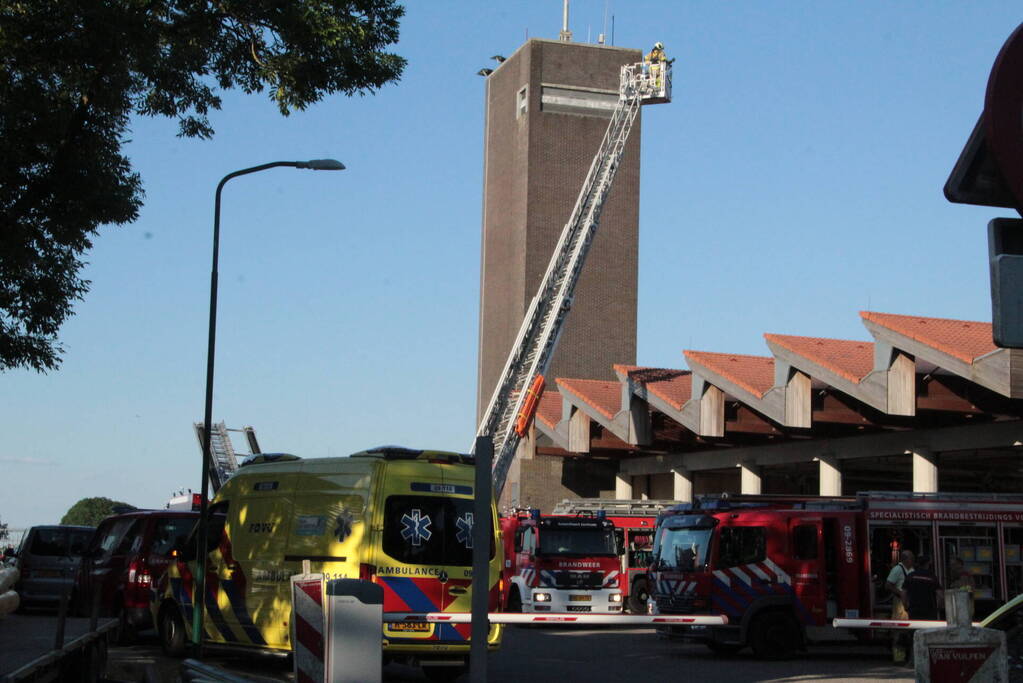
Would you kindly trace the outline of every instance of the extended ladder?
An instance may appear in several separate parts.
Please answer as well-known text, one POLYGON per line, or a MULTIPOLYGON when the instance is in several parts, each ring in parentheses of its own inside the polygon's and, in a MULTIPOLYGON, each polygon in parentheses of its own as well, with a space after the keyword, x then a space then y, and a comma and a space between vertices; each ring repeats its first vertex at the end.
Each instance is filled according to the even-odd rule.
POLYGON ((640 516, 644 517, 657 516, 660 512, 678 504, 679 501, 650 499, 646 500, 634 499, 630 500, 616 499, 564 499, 555 506, 550 514, 563 514, 567 515, 603 512, 609 516, 628 517, 640 516))
MULTIPOLYGON (((246 427, 241 430, 227 428, 224 422, 211 425, 210 446, 211 453, 210 472, 210 485, 214 493, 237 471, 238 467, 237 455, 228 434, 229 431, 241 431, 245 433, 252 454, 258 454, 260 451, 253 427, 246 427)), ((194 428, 202 451, 204 423, 194 423, 194 428)))
MULTIPOLYGON (((571 305, 573 293, 599 222, 603 206, 611 187, 640 105, 671 102, 671 67, 668 63, 652 64, 638 63, 621 66, 619 100, 585 180, 570 218, 564 228, 537 293, 531 302, 488 406, 479 425, 477 436, 491 435, 494 444, 493 477, 495 492, 499 498, 523 431, 515 429, 516 420, 522 415, 527 423, 533 416, 523 414, 529 383, 546 372, 571 305)), ((537 404, 534 398, 530 406, 534 412, 537 404)))

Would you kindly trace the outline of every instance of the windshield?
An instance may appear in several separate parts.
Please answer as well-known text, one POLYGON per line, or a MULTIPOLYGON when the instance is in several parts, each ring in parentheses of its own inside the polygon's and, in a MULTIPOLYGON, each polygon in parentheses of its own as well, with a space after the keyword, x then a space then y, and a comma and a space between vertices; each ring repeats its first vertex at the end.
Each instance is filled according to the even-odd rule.
POLYGON ((607 556, 614 556, 618 554, 613 529, 585 529, 575 528, 569 529, 545 528, 540 532, 538 553, 542 555, 607 556))
POLYGON ((34 534, 29 552, 33 555, 44 556, 64 556, 79 557, 93 535, 93 529, 71 529, 59 528, 44 528, 36 529, 34 534))
POLYGON ((679 529, 663 528, 658 532, 658 544, 655 550, 655 555, 659 568, 683 571, 692 571, 706 564, 712 529, 708 528, 683 528, 679 529))

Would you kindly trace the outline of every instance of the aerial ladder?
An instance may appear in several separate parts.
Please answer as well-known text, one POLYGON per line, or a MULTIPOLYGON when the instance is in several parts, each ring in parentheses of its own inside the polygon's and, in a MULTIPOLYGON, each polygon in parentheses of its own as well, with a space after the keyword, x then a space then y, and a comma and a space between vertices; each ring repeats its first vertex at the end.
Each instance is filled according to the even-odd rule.
POLYGON ((564 227, 539 288, 528 309, 477 431, 477 437, 489 435, 493 440, 492 474, 496 496, 500 496, 520 440, 525 434, 538 406, 546 372, 571 307, 574 291, 600 220, 602 210, 613 182, 639 109, 643 105, 671 102, 671 62, 662 61, 654 64, 643 62, 621 66, 619 99, 601 143, 591 165, 569 220, 564 227))
POLYGON ((550 513, 556 515, 594 515, 602 511, 606 516, 628 517, 656 517, 663 511, 679 503, 678 501, 658 499, 563 499, 550 513))
MULTIPOLYGON (((238 467, 237 455, 228 433, 232 431, 244 433, 250 449, 251 454, 257 454, 261 452, 256 438, 254 428, 250 426, 239 429, 230 429, 226 427, 225 422, 211 424, 210 444, 211 454, 209 475, 211 488, 214 493, 237 471, 238 467)), ((200 452, 203 447, 203 441, 204 423, 194 423, 194 428, 199 442, 200 452)))

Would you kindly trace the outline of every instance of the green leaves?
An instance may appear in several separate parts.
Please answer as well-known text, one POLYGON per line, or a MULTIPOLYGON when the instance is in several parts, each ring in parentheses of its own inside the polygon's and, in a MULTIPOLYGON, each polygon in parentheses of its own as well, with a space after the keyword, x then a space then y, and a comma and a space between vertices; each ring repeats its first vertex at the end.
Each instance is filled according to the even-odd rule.
POLYGON ((61 519, 60 524, 67 525, 74 525, 97 526, 100 521, 114 513, 114 508, 128 508, 133 510, 137 508, 126 503, 109 499, 104 497, 92 497, 81 499, 73 505, 61 519))
POLYGON ((329 94, 368 94, 399 78, 407 61, 385 49, 397 41, 404 9, 394 0, 98 0, 82 3, 59 0, 36 0, 31 3, 0 0, 0 156, 5 161, 0 167, 0 370, 24 366, 43 371, 58 368, 63 350, 57 341, 58 328, 73 312, 73 302, 88 292, 88 282, 80 279, 81 257, 101 225, 134 222, 142 205, 142 181, 121 152, 131 114, 177 119, 180 137, 210 138, 215 133, 206 115, 222 106, 218 90, 239 88, 248 94, 270 90, 270 98, 282 114, 314 104, 329 94))

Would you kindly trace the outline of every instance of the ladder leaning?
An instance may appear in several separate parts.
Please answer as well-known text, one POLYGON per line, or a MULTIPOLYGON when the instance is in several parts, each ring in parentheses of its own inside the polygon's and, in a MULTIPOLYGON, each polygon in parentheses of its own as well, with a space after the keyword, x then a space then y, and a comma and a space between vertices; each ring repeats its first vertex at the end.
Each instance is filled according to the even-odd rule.
MULTIPOLYGON (((524 430, 515 428, 529 422, 534 415, 523 412, 529 394, 526 390, 536 377, 546 372, 572 303, 573 293, 600 220, 602 210, 615 177, 640 105, 671 102, 671 66, 666 63, 654 65, 639 63, 622 65, 618 103, 613 112, 604 136, 590 167, 570 217, 563 230, 537 292, 531 302, 477 431, 477 437, 491 435, 494 446, 492 471, 495 493, 499 498, 524 430)), ((529 402, 532 412, 537 408, 537 401, 529 402)))

